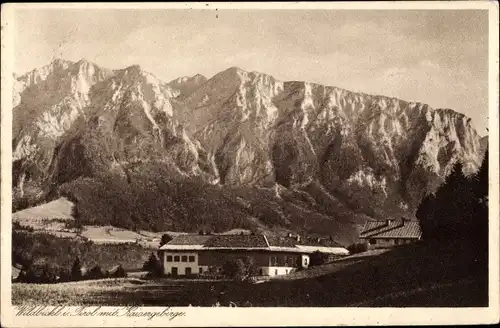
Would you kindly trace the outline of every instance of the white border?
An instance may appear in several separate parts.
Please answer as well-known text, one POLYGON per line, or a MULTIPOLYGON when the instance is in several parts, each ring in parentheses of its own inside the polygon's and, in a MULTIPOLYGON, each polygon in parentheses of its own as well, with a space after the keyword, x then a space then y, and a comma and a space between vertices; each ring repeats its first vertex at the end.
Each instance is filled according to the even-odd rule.
POLYGON ((418 2, 372 2, 340 3, 324 2, 302 3, 298 2, 280 3, 208 3, 151 3, 125 3, 121 4, 89 3, 65 4, 3 4, 1 10, 2 27, 1 42, 1 90, 2 94, 1 129, 1 230, 1 259, 2 263, 1 278, 1 325, 8 327, 46 327, 63 326, 67 327, 122 326, 227 326, 231 325, 248 326, 350 325, 463 324, 496 323, 499 319, 499 207, 499 181, 498 170, 499 166, 498 65, 498 31, 499 13, 498 3, 485 1, 455 2, 418 2), (327 308, 178 308, 187 312, 187 316, 172 321, 122 318, 76 317, 13 317, 10 300, 11 290, 10 282, 11 242, 11 147, 12 113, 7 109, 12 107, 12 77, 13 35, 15 24, 11 15, 14 10, 28 7, 32 9, 53 8, 92 9, 221 9, 285 9, 289 10, 312 9, 348 9, 371 10, 376 9, 397 10, 420 9, 483 9, 489 11, 489 69, 489 108, 490 194, 489 198, 490 210, 490 267, 489 288, 490 304, 488 308, 327 308))

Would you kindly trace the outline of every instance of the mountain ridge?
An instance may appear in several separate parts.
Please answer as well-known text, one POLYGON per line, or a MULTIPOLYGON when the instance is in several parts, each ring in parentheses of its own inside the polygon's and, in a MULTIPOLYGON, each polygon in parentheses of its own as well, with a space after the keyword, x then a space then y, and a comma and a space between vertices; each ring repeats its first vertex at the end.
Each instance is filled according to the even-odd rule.
MULTIPOLYGON (((130 184, 131 179, 165 179, 182 189, 184 181, 201 178, 199 183, 221 187, 221 197, 227 199, 229 190, 236 188, 246 195, 243 202, 233 200, 229 207, 241 210, 250 202, 251 209, 245 221, 262 226, 262 222, 255 221, 256 195, 248 196, 247 188, 268 188, 271 192, 266 200, 280 227, 308 226, 299 215, 286 212, 284 208, 316 213, 330 222, 330 229, 345 230, 338 227, 339 222, 357 221, 390 215, 411 216, 423 195, 434 190, 443 180, 457 159, 463 161, 467 173, 473 173, 480 165, 481 155, 479 136, 466 116, 449 109, 434 109, 424 103, 408 102, 391 97, 368 95, 330 86, 298 81, 279 81, 270 75, 231 67, 207 79, 200 74, 164 82, 135 65, 119 70, 107 70, 85 60, 76 63, 54 60, 52 67, 45 66, 38 72, 34 70, 18 78, 19 101, 13 111, 15 118, 13 187, 18 198, 43 199, 60 192, 62 186, 86 179, 102 179, 109 174, 126 179, 130 184), (281 192, 271 191, 280 184, 290 200, 288 205, 276 201, 281 192), (152 168, 166 173, 144 173, 152 168), (28 130, 33 124, 38 129, 28 130)), ((187 210, 180 199, 176 210, 187 210)))

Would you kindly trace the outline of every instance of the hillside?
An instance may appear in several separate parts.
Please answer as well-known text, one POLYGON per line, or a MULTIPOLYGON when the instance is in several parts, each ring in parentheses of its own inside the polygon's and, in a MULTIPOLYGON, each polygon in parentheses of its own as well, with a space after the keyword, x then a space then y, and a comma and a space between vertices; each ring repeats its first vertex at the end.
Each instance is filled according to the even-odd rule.
POLYGON ((449 109, 434 109, 426 105, 387 97, 362 94, 334 87, 295 81, 279 81, 267 74, 246 71, 232 67, 208 79, 200 75, 181 78, 166 83, 137 65, 118 70, 107 70, 85 60, 74 62, 56 60, 47 66, 18 77, 14 92, 15 98, 13 137, 13 175, 14 209, 18 210, 63 196, 76 203, 78 218, 84 224, 112 225, 132 229, 198 231, 201 227, 222 232, 233 228, 302 231, 336 236, 346 243, 355 239, 358 224, 373 218, 412 217, 421 197, 436 188, 447 174, 455 161, 462 160, 467 173, 475 171, 481 160, 480 139, 467 117, 449 109))
POLYGON ((329 266, 322 275, 308 277, 296 280, 274 279, 268 282, 257 284, 219 284, 213 292, 201 290, 200 286, 185 289, 180 292, 185 296, 173 293, 172 298, 181 297, 182 301, 196 305, 212 304, 218 301, 225 305, 230 301, 242 305, 249 301, 254 306, 268 306, 355 307, 421 307, 486 306, 488 302, 488 280, 486 254, 476 254, 471 247, 450 244, 436 248, 437 244, 418 243, 402 246, 381 254, 362 258, 341 260, 329 266))

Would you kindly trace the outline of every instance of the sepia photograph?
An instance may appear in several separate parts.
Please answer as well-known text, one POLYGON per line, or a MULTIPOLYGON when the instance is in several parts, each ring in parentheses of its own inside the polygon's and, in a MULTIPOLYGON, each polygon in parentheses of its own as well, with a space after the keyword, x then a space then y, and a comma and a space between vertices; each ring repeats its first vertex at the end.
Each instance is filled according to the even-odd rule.
MULTIPOLYGON (((382 3, 369 7, 298 3, 265 4, 179 3, 171 5, 50 5, 10 4, 2 7, 2 287, 2 318, 9 307, 16 318, 61 317, 61 323, 81 316, 99 320, 110 317, 156 319, 155 324, 183 325, 197 318, 193 309, 238 308, 276 308, 284 313, 325 308, 355 309, 436 308, 495 310, 484 320, 498 320, 498 4, 478 1, 440 7, 382 3)), ((210 322, 221 327, 232 321, 214 318, 210 322)))

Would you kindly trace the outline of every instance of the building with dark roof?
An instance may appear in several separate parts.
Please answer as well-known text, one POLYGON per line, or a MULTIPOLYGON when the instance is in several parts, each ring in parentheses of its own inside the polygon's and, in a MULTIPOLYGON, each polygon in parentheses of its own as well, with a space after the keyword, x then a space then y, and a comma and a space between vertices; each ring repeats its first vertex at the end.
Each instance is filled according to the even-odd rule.
POLYGON ((344 256, 349 254, 348 250, 330 239, 315 238, 311 239, 302 239, 298 236, 282 236, 248 235, 242 234, 238 235, 179 235, 160 248, 160 256, 165 274, 178 275, 190 275, 221 271, 223 266, 227 261, 248 256, 253 259, 254 265, 258 267, 259 274, 269 276, 287 274, 295 270, 299 267, 307 268, 309 264, 309 254, 318 251, 337 256, 344 256))
POLYGON ((391 247, 397 245, 405 244, 420 240, 422 236, 422 232, 418 221, 411 221, 403 219, 401 220, 393 220, 389 219, 384 221, 370 221, 366 222, 364 227, 361 232, 359 238, 367 243, 370 248, 382 248, 391 247))

